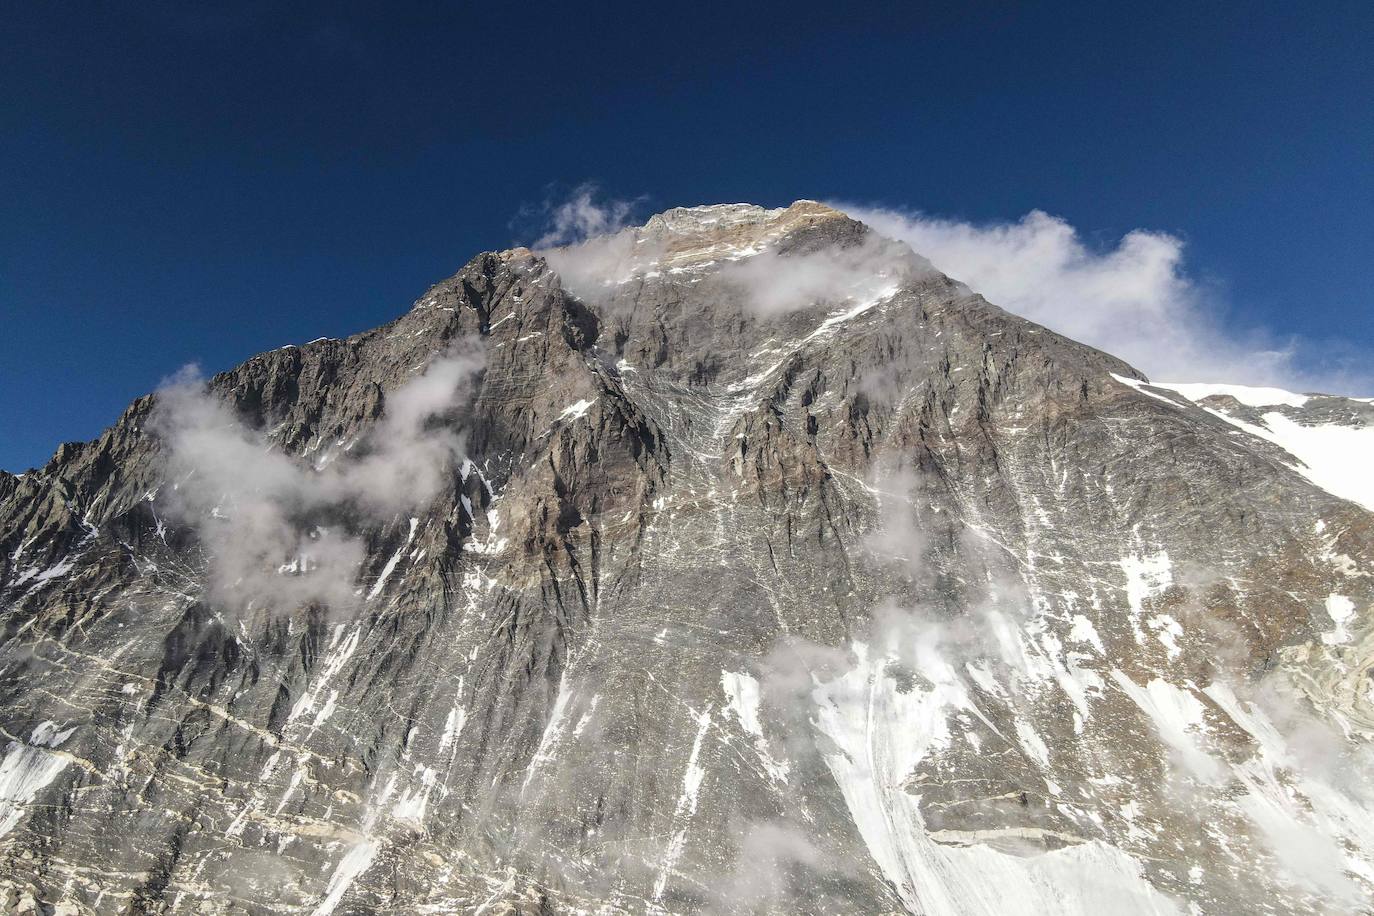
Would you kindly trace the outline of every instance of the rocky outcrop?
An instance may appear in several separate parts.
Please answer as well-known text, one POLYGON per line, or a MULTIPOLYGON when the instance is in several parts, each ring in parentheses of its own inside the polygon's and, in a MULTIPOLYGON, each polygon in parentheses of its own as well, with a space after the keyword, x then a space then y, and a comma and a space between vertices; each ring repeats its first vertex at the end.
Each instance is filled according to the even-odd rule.
MULTIPOLYGON (((338 537, 358 549, 343 601, 270 585, 322 573, 305 555, 274 556, 254 597, 213 575, 222 551, 205 520, 247 516, 229 495, 187 503, 209 475, 177 453, 164 392, 139 400, 96 442, 63 446, 45 468, 0 479, 0 729, 0 884, 12 911, 83 913, 891 913, 1360 911, 1374 875, 1374 837, 1359 772, 1368 735, 1374 530, 1370 510, 1326 489, 1246 410, 1156 385, 1120 361, 1008 314, 837 211, 802 201, 780 211, 740 205, 667 211, 636 229, 565 250, 481 254, 387 326, 354 337, 274 350, 208 381, 206 401, 232 411, 237 439, 287 462, 263 491, 285 504, 280 479, 320 479, 387 454, 386 426, 455 351, 477 354, 477 370, 416 428, 451 446, 425 453, 435 480, 382 507, 357 483, 281 509, 303 539, 338 537)), ((1323 396, 1318 420, 1368 425, 1368 404, 1323 396)))

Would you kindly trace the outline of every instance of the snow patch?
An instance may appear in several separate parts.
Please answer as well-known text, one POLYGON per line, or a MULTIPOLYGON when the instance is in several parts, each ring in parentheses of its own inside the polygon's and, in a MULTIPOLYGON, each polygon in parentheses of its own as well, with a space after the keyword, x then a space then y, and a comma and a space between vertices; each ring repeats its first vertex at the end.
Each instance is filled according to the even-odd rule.
POLYGON ((1023 750, 1043 767, 1048 767, 1050 762, 1048 747, 1028 722, 1023 719, 1016 719, 1015 726, 1018 738, 1023 750))
POLYGON ((760 688, 756 679, 748 674, 722 671, 722 687, 727 699, 726 709, 734 714, 745 731, 752 736, 754 747, 764 768, 775 781, 787 782, 789 767, 785 761, 778 761, 772 756, 759 714, 760 702, 760 688))
MULTIPOLYGON (((40 791, 50 784, 72 760, 67 756, 54 753, 41 746, 11 740, 0 763, 0 838, 9 833, 24 817, 30 804, 40 791)), ((40 733, 49 723, 45 723, 35 730, 34 737, 38 745, 59 744, 72 733, 70 729, 62 733, 59 739, 56 733, 40 733)))
POLYGON ((1140 636, 1139 622, 1144 612, 1144 601, 1164 593, 1172 584, 1172 565, 1166 551, 1160 551, 1154 554, 1126 556, 1118 562, 1126 577, 1126 591, 1133 625, 1139 642, 1140 636))
MULTIPOLYGON (((1263 414, 1259 425, 1238 419, 1221 410, 1203 406, 1209 413, 1252 435, 1277 445, 1297 460, 1293 468, 1319 488, 1374 511, 1374 476, 1366 471, 1374 460, 1374 426, 1357 426, 1329 423, 1308 425, 1298 422, 1281 412, 1272 410, 1263 414)), ((1194 402, 1212 395, 1225 394, 1252 408, 1277 407, 1301 408, 1310 401, 1310 397, 1270 388, 1250 388, 1242 386, 1157 383, 1151 387, 1172 391, 1194 402)), ((1144 387, 1148 383, 1113 375, 1120 382, 1176 407, 1182 406, 1144 387)))
POLYGON ((1177 909, 1145 880, 1140 864, 1120 850, 1096 839, 1032 856, 1014 856, 978 842, 965 846, 944 846, 931 838, 920 815, 917 798, 903 788, 912 769, 947 736, 946 710, 970 704, 952 668, 931 651, 920 658, 920 669, 933 688, 902 693, 886 668, 896 656, 875 654, 862 644, 853 645, 857 663, 848 673, 815 689, 816 724, 834 743, 834 750, 824 757, 871 855, 910 911, 933 916, 1029 916, 1046 913, 1088 916, 1109 913, 1127 916, 1176 913, 1177 909))
POLYGON ((522 798, 539 767, 553 758, 553 752, 557 745, 567 706, 573 690, 569 688, 567 681, 567 671, 565 667, 560 679, 558 692, 548 721, 542 734, 540 743, 528 766, 520 793, 522 798))
POLYGON ((1252 407, 1279 406, 1302 407, 1311 399, 1307 396, 1269 387, 1257 387, 1223 384, 1151 382, 1154 387, 1169 389, 1194 402, 1213 396, 1228 396, 1245 405, 1252 407))
POLYGON ((294 705, 286 720, 289 725, 305 714, 315 711, 315 705, 326 686, 343 668, 353 653, 357 650, 361 637, 361 627, 357 624, 350 630, 348 636, 341 639, 345 626, 341 624, 336 626, 330 641, 318 681, 304 692, 294 705))
POLYGON ((351 885, 371 864, 380 848, 380 842, 375 839, 365 839, 352 847, 340 861, 329 881, 324 898, 312 912, 311 916, 330 916, 334 911, 351 885))
POLYGON ((450 709, 446 718, 444 731, 442 734, 439 747, 440 751, 447 750, 460 735, 466 723, 467 716, 466 709, 456 705, 450 709))
POLYGON ((1077 642, 1091 644, 1099 653, 1106 655, 1104 645, 1091 620, 1082 614, 1074 614, 1072 627, 1069 633, 1069 638, 1077 642))
POLYGON ((746 731, 757 737, 763 737, 763 730, 758 716, 760 696, 759 683, 749 674, 724 671, 722 675, 722 687, 727 699, 727 709, 734 713, 746 731))
POLYGON ((582 399, 564 409, 559 416, 558 420, 575 420, 580 418, 585 415, 588 409, 595 403, 595 399, 591 400, 582 399))
POLYGON ((707 770, 698 762, 704 741, 712 723, 710 708, 699 714, 693 713, 698 723, 698 729, 688 759, 682 782, 682 790, 674 814, 674 820, 678 825, 669 846, 655 883, 653 897, 654 902, 660 900, 665 892, 668 879, 685 848, 689 822, 697 810, 700 790, 707 770))
POLYGON ((1367 509, 1374 510, 1374 475, 1368 471, 1374 464, 1374 427, 1345 426, 1337 424, 1303 425, 1278 412, 1269 412, 1262 416, 1264 428, 1247 426, 1249 430, 1278 445, 1301 462, 1295 469, 1317 486, 1333 495, 1352 501, 1367 509))
POLYGON ((1355 613, 1355 607, 1353 601, 1345 596, 1332 593, 1325 599, 1325 610, 1335 625, 1335 630, 1322 634, 1322 641, 1329 645, 1336 645, 1348 642, 1351 638, 1351 634, 1347 626, 1354 617, 1355 613))
POLYGON ((1161 739, 1176 752, 1177 758, 1192 775, 1206 782, 1214 782, 1221 776, 1221 766, 1199 743, 1205 732, 1205 707, 1194 694, 1158 678, 1152 679, 1143 689, 1120 669, 1113 669, 1110 674, 1124 692, 1150 720, 1161 739))
POLYGON ((382 592, 389 578, 399 563, 414 537, 419 519, 412 517, 408 534, 405 541, 388 560, 378 578, 367 595, 367 600, 373 600, 382 592))
POLYGON ((43 584, 66 575, 74 568, 74 561, 70 559, 64 559, 47 568, 31 567, 19 575, 12 585, 17 586, 32 583, 29 591, 31 592, 43 584))

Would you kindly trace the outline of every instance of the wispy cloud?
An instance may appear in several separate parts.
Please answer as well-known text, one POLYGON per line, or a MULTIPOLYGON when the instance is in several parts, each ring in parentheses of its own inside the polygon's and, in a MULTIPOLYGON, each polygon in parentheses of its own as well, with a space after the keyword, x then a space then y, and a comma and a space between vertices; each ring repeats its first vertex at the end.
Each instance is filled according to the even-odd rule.
POLYGON ((274 448, 263 434, 248 427, 222 401, 210 394, 193 366, 162 387, 152 427, 165 443, 168 475, 176 484, 164 498, 175 519, 194 527, 209 562, 207 586, 212 601, 231 610, 268 606, 287 610, 315 601, 338 612, 355 605, 358 576, 367 552, 363 540, 353 533, 357 519, 382 522, 400 512, 420 508, 437 494, 455 460, 463 454, 463 439, 450 416, 465 402, 471 376, 482 366, 478 353, 464 349, 446 355, 386 397, 383 417, 367 437, 322 466, 309 465, 274 448))
POLYGON ((1124 359, 1158 380, 1195 380, 1284 387, 1291 390, 1357 393, 1374 388, 1369 371, 1351 353, 1337 355, 1313 342, 1263 327, 1240 325, 1229 316, 1218 294, 1188 272, 1183 240, 1168 233, 1135 229, 1106 250, 1089 246, 1069 222, 1036 209, 1017 221, 978 224, 896 209, 838 204, 839 208, 887 236, 907 243, 942 271, 1010 311, 1124 359))
MULTIPOLYGON (((1242 311, 1229 308, 1217 287, 1199 280, 1186 261, 1184 240, 1167 232, 1136 229, 1105 248, 1088 244, 1076 228, 1061 218, 1036 209, 1015 221, 976 223, 896 208, 838 203, 833 206, 873 227, 881 238, 859 244, 788 254, 773 247, 721 267, 719 276, 733 283, 758 311, 768 314, 865 295, 894 275, 911 272, 927 262, 1010 311, 1126 360, 1158 381, 1222 382, 1349 394, 1374 392, 1368 356, 1340 342, 1316 341, 1244 320, 1242 311), (894 254, 887 238, 910 247, 918 257, 894 254)), ((525 212, 537 216, 538 236, 531 246, 545 254, 573 293, 594 300, 610 286, 653 268, 663 240, 626 230, 641 201, 608 198, 593 184, 583 184, 562 199, 525 212)))
POLYGON ((728 285, 741 303, 759 314, 776 315, 825 303, 833 304, 870 299, 897 288, 906 279, 932 271, 929 262, 913 253, 908 246, 875 234, 857 235, 829 244, 811 244, 794 250, 774 239, 768 241, 712 236, 713 222, 669 228, 666 224, 632 227, 628 224, 640 201, 605 198, 594 185, 582 185, 560 204, 545 203, 543 233, 531 244, 559 274, 566 289, 583 299, 605 303, 607 291, 626 281, 662 270, 662 261, 671 251, 679 254, 693 242, 716 249, 712 279, 728 285))
POLYGON ((929 263, 913 254, 907 247, 877 235, 870 234, 850 244, 827 245, 802 252, 786 252, 772 246, 759 253, 727 264, 719 271, 722 279, 736 286, 746 303, 758 313, 777 314, 809 307, 819 302, 833 303, 868 300, 892 291, 909 278, 930 272, 929 263))
POLYGON ((539 226, 539 234, 529 247, 538 249, 577 244, 589 239, 614 233, 626 227, 640 200, 618 199, 605 195, 595 183, 587 182, 575 188, 562 200, 546 199, 540 207, 525 207, 520 216, 535 221, 539 226))

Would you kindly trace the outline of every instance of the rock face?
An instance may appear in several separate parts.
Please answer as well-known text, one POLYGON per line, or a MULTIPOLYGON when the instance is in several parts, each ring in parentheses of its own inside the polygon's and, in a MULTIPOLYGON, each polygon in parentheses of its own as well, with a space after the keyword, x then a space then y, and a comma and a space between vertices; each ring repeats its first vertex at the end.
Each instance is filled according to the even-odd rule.
POLYGON ((1337 428, 1341 454, 1372 427, 1367 402, 1154 385, 1121 361, 1006 313, 836 210, 802 201, 781 211, 740 205, 671 210, 619 235, 556 251, 483 253, 379 330, 265 353, 207 383, 140 399, 96 442, 64 445, 44 469, 0 477, 0 899, 8 913, 1365 913, 1374 883, 1374 806, 1367 795, 1364 749, 1373 728, 1374 515, 1300 433, 1337 428))

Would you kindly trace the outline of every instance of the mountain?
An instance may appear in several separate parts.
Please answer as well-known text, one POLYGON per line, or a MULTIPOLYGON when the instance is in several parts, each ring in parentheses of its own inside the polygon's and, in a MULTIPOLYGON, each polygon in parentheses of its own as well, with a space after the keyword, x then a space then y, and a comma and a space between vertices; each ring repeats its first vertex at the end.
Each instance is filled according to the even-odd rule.
POLYGON ((63 445, 44 468, 0 479, 0 902, 17 913, 565 913, 1068 914, 1368 912, 1374 881, 1374 801, 1369 794, 1374 518, 1367 474, 1374 409, 1368 401, 1223 386, 1155 385, 1126 363, 1007 313, 843 213, 803 200, 779 211, 740 204, 670 210, 633 229, 560 249, 482 253, 389 324, 364 334, 270 351, 204 382, 189 377, 136 402, 95 442, 63 445))

